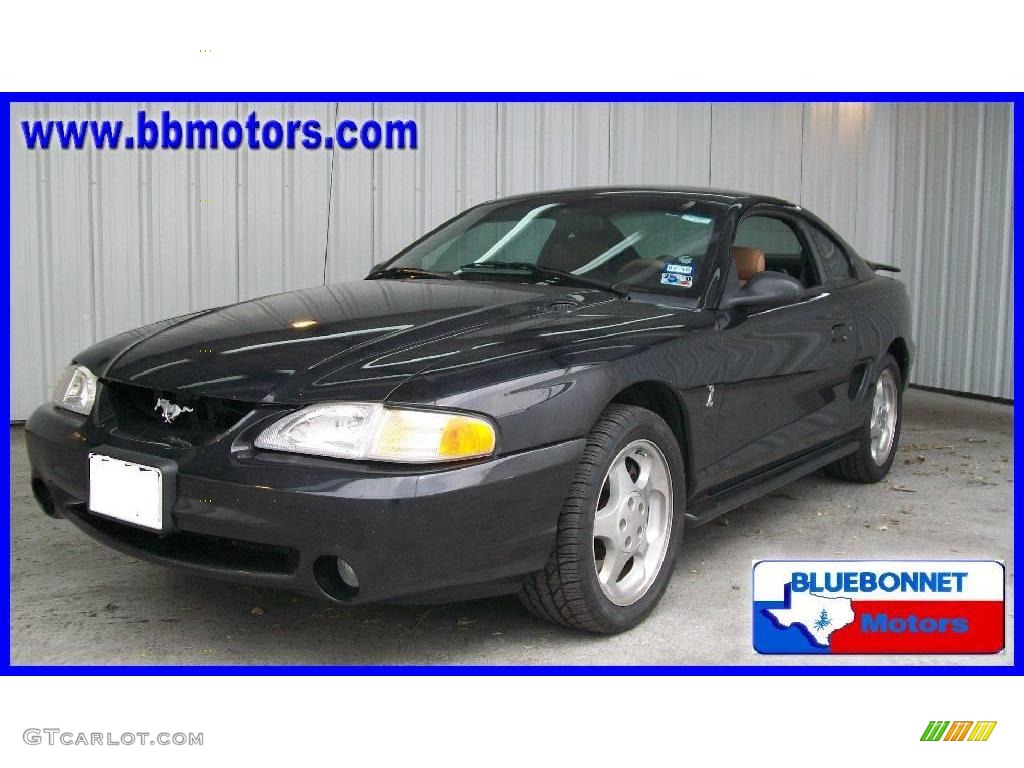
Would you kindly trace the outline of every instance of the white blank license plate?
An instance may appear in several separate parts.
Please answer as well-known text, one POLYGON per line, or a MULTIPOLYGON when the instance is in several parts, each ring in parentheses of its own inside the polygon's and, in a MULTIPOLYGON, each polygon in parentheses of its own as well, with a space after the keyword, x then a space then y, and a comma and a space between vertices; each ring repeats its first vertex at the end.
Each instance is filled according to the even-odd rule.
POLYGON ((99 454, 89 454, 90 481, 89 486, 89 507, 93 512, 152 529, 162 529, 162 474, 159 469, 122 460, 99 454))

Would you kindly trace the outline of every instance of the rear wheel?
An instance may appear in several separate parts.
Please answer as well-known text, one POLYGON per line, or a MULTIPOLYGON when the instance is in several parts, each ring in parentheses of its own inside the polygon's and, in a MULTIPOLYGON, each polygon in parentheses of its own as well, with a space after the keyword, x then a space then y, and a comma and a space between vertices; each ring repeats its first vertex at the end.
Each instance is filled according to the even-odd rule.
POLYGON ((857 451, 833 463, 826 468, 826 473, 831 477, 865 483, 877 482, 887 475, 893 463, 898 445, 902 419, 902 382, 899 366, 893 357, 887 354, 883 357, 872 395, 868 400, 868 412, 864 423, 860 430, 860 445, 857 451))
POLYGON ((682 455, 670 427, 655 413, 636 406, 612 404, 591 431, 567 499, 560 515, 556 545, 544 571, 525 581, 520 596, 526 607, 539 617, 567 626, 602 633, 617 633, 637 625, 654 607, 668 585, 682 533, 685 484, 682 455))

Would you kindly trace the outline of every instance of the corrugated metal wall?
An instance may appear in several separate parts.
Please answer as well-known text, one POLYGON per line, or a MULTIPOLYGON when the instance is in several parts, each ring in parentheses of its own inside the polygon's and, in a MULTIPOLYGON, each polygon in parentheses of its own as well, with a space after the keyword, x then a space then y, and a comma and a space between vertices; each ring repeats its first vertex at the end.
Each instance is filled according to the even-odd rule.
POLYGON ((12 419, 22 419, 47 396, 52 379, 74 353, 100 338, 154 320, 258 295, 360 277, 413 238, 471 204, 505 194, 564 186, 642 183, 724 186, 779 195, 806 205, 831 223, 868 258, 900 264, 912 294, 919 353, 915 383, 999 397, 1012 397, 1012 106, 1006 105, 740 104, 330 104, 16 104, 12 112, 12 419), (299 151, 29 152, 21 139, 20 120, 38 118, 124 118, 132 123, 140 107, 152 114, 169 107, 179 118, 243 119, 254 108, 262 118, 317 118, 326 126, 341 118, 415 118, 420 126, 418 151, 299 151))
POLYGON ((919 355, 914 381, 921 384, 1008 398, 1012 397, 1013 369, 1013 154, 1012 108, 1004 105, 899 106, 895 123, 892 240, 891 250, 905 271, 901 276, 911 290, 919 355))

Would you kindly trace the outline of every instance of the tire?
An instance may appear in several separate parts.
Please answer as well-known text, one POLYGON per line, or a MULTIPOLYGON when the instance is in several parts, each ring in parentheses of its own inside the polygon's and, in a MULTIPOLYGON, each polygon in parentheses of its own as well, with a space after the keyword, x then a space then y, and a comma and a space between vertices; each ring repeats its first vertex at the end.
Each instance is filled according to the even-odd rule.
POLYGON ((828 477, 863 483, 876 483, 887 475, 894 461, 898 446, 902 421, 902 404, 903 384, 900 369, 895 359, 887 353, 880 362, 879 373, 871 390, 872 395, 866 398, 866 414, 864 422, 859 430, 859 446, 857 451, 832 463, 824 469, 828 477), (888 376, 894 388, 893 401, 895 411, 891 438, 888 442, 888 449, 883 455, 873 450, 872 420, 877 416, 875 410, 879 389, 883 387, 888 376))
POLYGON ((559 516, 556 543, 544 570, 523 582, 519 598, 530 612, 542 619, 571 628, 606 634, 620 633, 639 624, 657 605, 671 577, 684 530, 685 478, 681 449, 667 423, 653 412, 636 406, 612 404, 605 410, 589 434, 567 498, 559 516), (598 512, 603 514, 597 530, 619 538, 594 538, 598 512), (611 573, 624 562, 619 578, 611 573), (629 474, 628 480, 621 474, 624 468, 629 474), (599 565, 606 576, 598 576, 599 565), (626 538, 629 531, 637 538, 626 538))

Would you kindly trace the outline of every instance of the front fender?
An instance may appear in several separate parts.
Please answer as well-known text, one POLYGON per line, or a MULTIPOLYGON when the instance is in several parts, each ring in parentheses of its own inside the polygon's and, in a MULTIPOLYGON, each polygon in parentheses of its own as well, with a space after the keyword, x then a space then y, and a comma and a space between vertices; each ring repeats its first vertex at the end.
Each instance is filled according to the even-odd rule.
POLYGON ((714 408, 707 407, 707 386, 720 379, 723 352, 713 313, 688 311, 683 321, 672 315, 635 321, 623 320, 621 332, 608 323, 560 338, 555 346, 539 331, 528 345, 521 340, 481 348, 477 355, 421 372, 397 388, 387 399, 392 403, 457 409, 486 414, 496 422, 499 432, 499 453, 507 454, 586 436, 606 406, 626 389, 641 382, 656 382, 670 387, 677 395, 687 427, 699 436, 700 446, 696 450, 710 454, 714 441, 714 408))

